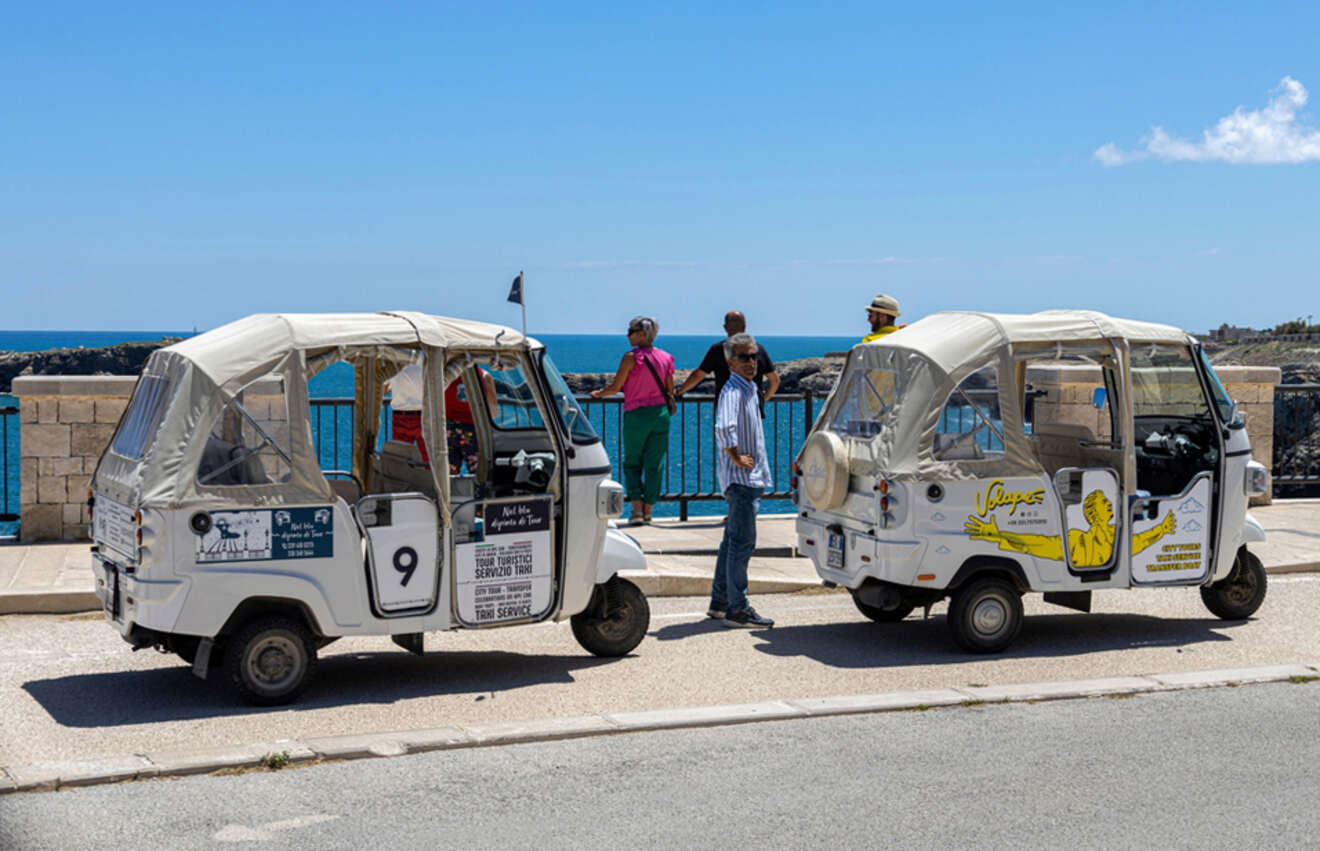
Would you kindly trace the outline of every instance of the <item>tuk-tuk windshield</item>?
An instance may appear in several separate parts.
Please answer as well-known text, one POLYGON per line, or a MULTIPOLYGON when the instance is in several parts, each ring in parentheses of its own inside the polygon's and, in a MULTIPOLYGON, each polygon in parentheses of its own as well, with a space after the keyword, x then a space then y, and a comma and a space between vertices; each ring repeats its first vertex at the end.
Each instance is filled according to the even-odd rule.
POLYGON ((543 351, 540 357, 541 366, 551 393, 553 404, 562 422, 567 429, 574 443, 581 445, 597 442, 601 439, 578 404, 574 395, 549 355, 543 351))
POLYGON ((1236 425, 1241 422, 1241 417, 1223 385, 1217 375, 1203 349, 1198 349, 1198 353, 1205 371, 1220 418, 1223 423, 1236 425))

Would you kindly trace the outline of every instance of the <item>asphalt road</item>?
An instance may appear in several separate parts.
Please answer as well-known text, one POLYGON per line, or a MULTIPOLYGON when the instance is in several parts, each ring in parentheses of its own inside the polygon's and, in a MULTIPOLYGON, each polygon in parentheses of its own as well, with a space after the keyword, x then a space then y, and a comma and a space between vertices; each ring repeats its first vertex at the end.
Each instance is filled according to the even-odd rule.
POLYGON ((395 759, 333 764, 231 777, 203 777, 0 797, 0 847, 16 850, 85 848, 179 849, 273 845, 289 849, 333 848, 686 847, 833 847, 1313 848, 1320 822, 1313 791, 1320 786, 1320 683, 1263 685, 1038 704, 989 705, 781 722, 442 752, 395 759))
POLYGON ((1195 589, 1098 592, 1093 614, 1069 612, 1028 596, 1026 625, 1010 652, 990 657, 964 655, 952 646, 941 606, 925 621, 919 611, 900 624, 876 625, 860 617, 845 594, 766 595, 753 601, 780 624, 770 631, 727 630, 703 617, 705 600, 694 598, 653 599, 652 631, 630 658, 597 660, 577 646, 566 623, 427 635, 428 657, 406 655, 384 638, 343 640, 324 649, 318 679, 297 705, 263 710, 242 704, 214 674, 210 682, 198 681, 177 658, 146 650, 134 654, 99 616, 0 616, 0 766, 350 733, 384 732, 470 723, 917 689, 1153 674, 1270 664, 1320 662, 1320 576, 1273 577, 1268 599, 1250 622, 1222 622, 1205 611, 1195 589))

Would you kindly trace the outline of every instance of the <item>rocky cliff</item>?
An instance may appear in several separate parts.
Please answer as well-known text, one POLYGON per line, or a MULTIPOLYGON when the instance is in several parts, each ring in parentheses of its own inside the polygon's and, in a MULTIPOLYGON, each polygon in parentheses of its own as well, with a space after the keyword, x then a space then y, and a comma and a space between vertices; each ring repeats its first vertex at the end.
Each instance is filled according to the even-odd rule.
POLYGON ((64 348, 30 352, 0 351, 0 393, 9 393, 13 378, 26 375, 138 375, 148 356, 158 348, 177 342, 179 338, 164 338, 154 341, 128 342, 106 347, 88 348, 64 348))

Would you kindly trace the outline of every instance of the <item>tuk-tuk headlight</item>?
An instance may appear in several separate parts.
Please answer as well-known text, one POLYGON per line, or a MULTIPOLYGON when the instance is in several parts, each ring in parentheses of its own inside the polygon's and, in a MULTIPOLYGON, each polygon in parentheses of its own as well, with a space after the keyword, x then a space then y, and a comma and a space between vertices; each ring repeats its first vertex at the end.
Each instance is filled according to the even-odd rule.
POLYGON ((621 485, 608 479, 600 483, 598 488, 597 511, 598 516, 606 519, 622 516, 624 503, 624 491, 621 485))
POLYGON ((1266 468, 1253 460, 1249 462, 1246 468, 1245 491, 1248 496, 1260 496, 1268 492, 1268 472, 1266 468))

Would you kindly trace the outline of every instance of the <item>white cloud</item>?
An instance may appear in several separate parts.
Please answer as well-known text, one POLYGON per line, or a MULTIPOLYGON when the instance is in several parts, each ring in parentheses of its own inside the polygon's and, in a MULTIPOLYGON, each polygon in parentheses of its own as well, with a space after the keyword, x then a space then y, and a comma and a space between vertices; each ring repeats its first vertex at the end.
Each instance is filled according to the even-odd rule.
POLYGON ((1168 134, 1163 127, 1156 126, 1141 141, 1142 147, 1130 152, 1121 150, 1111 141, 1093 151, 1093 158, 1104 166, 1112 167, 1153 157, 1165 161, 1209 162, 1216 161, 1237 164, 1293 164, 1320 160, 1320 130, 1298 121, 1297 112, 1308 101, 1308 92, 1300 82, 1290 77, 1284 77, 1266 106, 1259 110, 1245 110, 1240 106, 1217 122, 1214 127, 1205 129, 1199 141, 1178 138, 1168 134))

